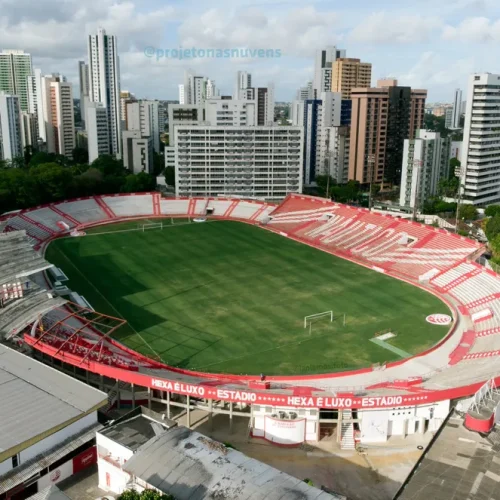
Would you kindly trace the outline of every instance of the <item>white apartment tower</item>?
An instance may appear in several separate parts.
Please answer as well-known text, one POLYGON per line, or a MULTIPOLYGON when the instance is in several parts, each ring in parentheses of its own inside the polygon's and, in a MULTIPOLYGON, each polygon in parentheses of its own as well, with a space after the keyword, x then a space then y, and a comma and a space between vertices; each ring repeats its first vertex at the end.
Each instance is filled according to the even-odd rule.
POLYGON ((82 61, 78 61, 79 76, 80 98, 80 112, 82 125, 85 130, 85 107, 89 99, 89 65, 82 61))
POLYGON ((73 99, 72 84, 59 77, 54 81, 50 81, 50 112, 52 133, 53 147, 54 152, 65 156, 72 159, 72 152, 76 145, 75 138, 75 130, 73 106, 73 99))
POLYGON ((101 155, 106 155, 110 153, 109 120, 108 111, 103 103, 90 101, 86 109, 87 139, 88 146, 89 164, 90 164, 101 155))
MULTIPOLYGON (((90 35, 88 41, 89 71, 89 97, 91 102, 103 104, 107 111, 108 131, 109 140, 108 145, 109 153, 120 159, 122 146, 121 131, 120 100, 120 80, 119 61, 117 49, 117 40, 115 36, 111 35, 107 35, 105 29, 99 28, 97 35, 90 35)), ((104 147, 99 147, 100 151, 104 150, 104 147)), ((92 111, 91 116, 95 115, 92 111)))
POLYGON ((470 75, 467 96, 462 153, 461 158, 461 183, 464 187, 461 192, 464 199, 476 205, 486 205, 500 202, 500 114, 498 110, 500 103, 500 74, 483 73, 470 75))
POLYGON ((252 88, 252 79, 251 74, 245 71, 237 71, 235 85, 233 95, 233 99, 237 100, 242 99, 246 99, 246 90, 252 88))
POLYGON ((290 193, 300 193, 302 189, 302 181, 301 166, 303 131, 300 127, 279 126, 267 127, 245 126, 220 126, 204 125, 196 126, 180 125, 175 128, 175 152, 176 196, 223 196, 234 195, 246 198, 280 200, 290 193))
POLYGON ((128 169, 135 174, 142 172, 151 173, 153 172, 153 145, 152 136, 143 136, 140 130, 127 130, 122 133, 123 139, 123 161, 124 167, 128 169))
POLYGON ((21 119, 20 101, 18 96, 9 94, 5 92, 0 92, 0 142, 1 146, 0 153, 0 159, 5 160, 11 160, 23 155, 23 145, 21 119))
POLYGON ((334 46, 330 46, 325 49, 316 51, 313 87, 313 97, 319 98, 322 92, 330 92, 332 87, 332 63, 338 59, 346 57, 346 51, 342 49, 338 49, 334 46))
POLYGON ((311 81, 307 82, 306 86, 302 87, 301 86, 297 92, 296 99, 298 101, 302 101, 310 99, 314 98, 313 97, 313 82, 311 81))
POLYGON ((160 135, 163 131, 164 126, 163 109, 159 106, 159 101, 147 100, 140 100, 140 101, 127 104, 127 117, 126 130, 140 131, 143 137, 151 137, 154 151, 160 153, 160 135))
POLYGON ((439 181, 448 178, 449 172, 450 148, 450 139, 442 138, 439 133, 425 130, 418 130, 416 139, 412 140, 406 139, 404 145, 400 194, 400 205, 413 208, 417 206, 423 209, 423 205, 429 197, 437 194, 439 181))
POLYGON ((456 129, 460 129, 460 120, 462 113, 462 89, 456 89, 455 91, 451 119, 451 128, 456 129))
POLYGON ((184 84, 180 84, 178 85, 179 91, 179 104, 184 105, 182 104, 186 104, 185 99, 185 89, 184 84))
POLYGON ((28 111, 28 78, 33 72, 31 55, 21 50, 3 50, 0 54, 0 90, 12 95, 17 95, 19 99, 19 103, 21 111, 28 111))
MULTIPOLYGON (((184 77, 184 83, 182 92, 184 96, 183 102, 180 104, 198 104, 203 102, 207 97, 207 83, 208 79, 202 76, 198 76, 194 74, 190 71, 186 71, 184 77)), ((181 95, 181 89, 179 89, 180 93, 181 95)))

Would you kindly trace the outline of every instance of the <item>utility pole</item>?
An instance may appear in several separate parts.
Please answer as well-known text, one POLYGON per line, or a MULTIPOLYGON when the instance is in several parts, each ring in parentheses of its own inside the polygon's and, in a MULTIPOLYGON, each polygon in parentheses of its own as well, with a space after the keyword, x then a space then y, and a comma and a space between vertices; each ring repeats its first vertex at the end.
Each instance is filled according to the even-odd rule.
POLYGON ((373 203, 372 197, 373 177, 374 171, 375 155, 370 153, 367 157, 367 162, 369 166, 369 182, 370 180, 369 187, 369 209, 371 212, 373 203))
POLYGON ((416 176, 416 180, 415 197, 413 209, 413 221, 416 221, 417 219, 418 208, 420 192, 420 178, 421 168, 423 164, 423 160, 415 159, 413 162, 413 169, 414 167, 413 175, 416 176))

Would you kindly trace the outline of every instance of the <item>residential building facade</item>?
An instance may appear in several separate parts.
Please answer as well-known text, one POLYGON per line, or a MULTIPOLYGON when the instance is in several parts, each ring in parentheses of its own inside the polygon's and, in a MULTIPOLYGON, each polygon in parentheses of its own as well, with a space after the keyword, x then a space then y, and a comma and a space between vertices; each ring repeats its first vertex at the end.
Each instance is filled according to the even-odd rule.
POLYGON ((143 136, 140 130, 128 130, 122 132, 123 140, 123 162, 125 167, 135 174, 142 172, 153 173, 153 141, 151 136, 143 136))
POLYGON ((337 59, 346 57, 346 51, 342 49, 338 49, 334 46, 330 46, 325 49, 316 51, 313 85, 313 98, 320 98, 320 94, 323 92, 330 92, 332 88, 332 65, 337 59))
POLYGON ((126 130, 139 130, 144 137, 151 137, 153 144, 154 151, 160 153, 160 135, 163 131, 164 123, 164 117, 163 108, 159 105, 159 101, 145 100, 140 101, 127 104, 126 109, 126 130))
POLYGON ((84 62, 86 61, 79 61, 78 64, 79 75, 80 97, 80 109, 81 123, 84 130, 85 128, 85 108, 86 104, 89 100, 89 65, 84 62))
POLYGON ((418 207, 422 208, 428 198, 437 194, 439 181, 449 177, 450 139, 441 137, 439 133, 425 130, 419 130, 415 139, 405 139, 404 147, 400 193, 400 205, 413 208, 418 207))
POLYGON ((342 95, 342 99, 351 99, 351 92, 353 88, 364 88, 371 87, 372 66, 371 63, 363 63, 360 59, 346 58, 337 58, 332 64, 332 79, 331 92, 340 92, 342 95))
POLYGON ((461 183, 464 187, 462 193, 464 200, 477 205, 486 205, 500 202, 500 95, 500 74, 483 73, 471 75, 469 79, 461 161, 462 170, 461 183))
POLYGON ((109 131, 109 117, 107 109, 104 103, 89 101, 86 111, 87 139, 89 162, 90 164, 101 155, 109 155, 111 149, 109 131))
POLYGON ((0 132, 1 144, 0 159, 5 160, 12 160, 23 155, 23 144, 21 120, 20 100, 18 96, 9 94, 0 90, 0 132))
MULTIPOLYGON (((97 35, 90 35, 88 41, 89 71, 89 93, 90 101, 103 104, 107 113, 108 139, 107 143, 108 153, 120 159, 122 146, 121 133, 122 129, 120 111, 120 72, 116 37, 112 35, 107 35, 105 29, 99 28, 97 35)), ((104 144, 98 148, 104 152, 104 144)))
POLYGON ((33 74, 32 62, 31 55, 21 50, 3 50, 0 54, 0 90, 12 95, 17 95, 19 99, 19 103, 21 111, 28 112, 28 76, 33 74))
POLYGON ((303 132, 300 127, 215 126, 211 125, 190 126, 180 125, 175 127, 175 150, 176 196, 223 196, 234 195, 247 198, 257 198, 275 200, 281 199, 289 193, 300 193, 302 189, 301 159, 302 155, 303 132))
POLYGON ((456 89, 454 95, 454 99, 452 111, 451 124, 451 128, 456 129, 460 129, 460 124, 462 113, 462 89, 456 89))
POLYGON ((364 88, 352 89, 351 95, 352 103, 349 169, 348 179, 358 181, 363 184, 372 182, 379 183, 385 182, 399 186, 401 179, 401 168, 403 157, 404 140, 415 138, 416 131, 423 127, 425 104, 427 91, 398 86, 397 79, 379 80, 377 88, 364 88))
POLYGON ((65 81, 65 79, 59 77, 54 81, 50 81, 50 105, 51 127, 53 146, 53 151, 58 154, 65 156, 71 159, 73 150, 76 146, 75 125, 74 121, 73 100, 72 84, 65 81))

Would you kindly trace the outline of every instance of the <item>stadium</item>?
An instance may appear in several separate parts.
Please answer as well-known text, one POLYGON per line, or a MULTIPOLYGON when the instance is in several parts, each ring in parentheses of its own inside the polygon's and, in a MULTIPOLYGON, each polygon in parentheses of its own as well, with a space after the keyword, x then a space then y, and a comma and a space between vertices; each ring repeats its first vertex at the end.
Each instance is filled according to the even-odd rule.
POLYGON ((164 404, 169 418, 172 407, 182 408, 188 416, 195 409, 226 416, 231 429, 234 419, 247 419, 250 433, 279 445, 295 445, 333 435, 344 449, 354 448, 356 442, 371 443, 437 430, 448 415, 452 401, 465 409, 467 428, 486 433, 492 428, 495 416, 490 397, 495 388, 500 350, 500 285, 498 275, 475 262, 485 250, 478 243, 445 230, 305 195, 289 195, 280 205, 236 198, 165 198, 159 193, 140 193, 69 200, 7 214, 0 220, 0 252, 7 262, 0 266, 1 305, 0 332, 23 350, 108 392, 110 405, 164 404))

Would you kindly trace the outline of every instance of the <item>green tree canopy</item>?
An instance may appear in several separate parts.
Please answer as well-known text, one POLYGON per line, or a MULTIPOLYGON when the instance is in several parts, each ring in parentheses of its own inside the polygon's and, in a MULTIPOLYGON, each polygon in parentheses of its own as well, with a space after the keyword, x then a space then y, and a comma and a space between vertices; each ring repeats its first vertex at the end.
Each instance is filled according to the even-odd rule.
POLYGON ((500 215, 499 217, 498 215, 493 217, 486 222, 485 233, 490 243, 496 236, 500 234, 500 215))
POLYGON ((132 490, 127 490, 118 496, 116 500, 175 500, 175 498, 171 495, 161 493, 151 489, 147 489, 140 493, 136 492, 138 491, 132 490))
POLYGON ((489 217, 493 217, 497 215, 500 215, 500 205, 489 205, 485 210, 485 215, 489 217))
POLYGON ((475 220, 478 218, 478 214, 477 210, 474 205, 466 204, 460 206, 459 211, 459 217, 460 219, 469 220, 475 220))

